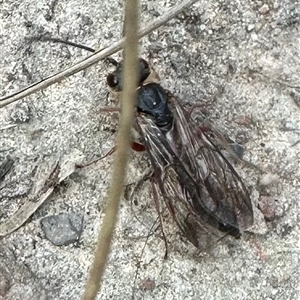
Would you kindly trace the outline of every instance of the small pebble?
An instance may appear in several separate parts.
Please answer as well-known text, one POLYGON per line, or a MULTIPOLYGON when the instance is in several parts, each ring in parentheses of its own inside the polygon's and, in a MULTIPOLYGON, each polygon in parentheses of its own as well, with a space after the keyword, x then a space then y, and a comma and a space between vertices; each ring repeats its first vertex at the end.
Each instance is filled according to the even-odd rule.
POLYGON ((247 31, 250 32, 255 28, 255 25, 253 24, 251 24, 247 26, 247 31))
POLYGON ((206 26, 203 24, 200 25, 200 30, 202 31, 206 29, 206 26))
POLYGON ((271 184, 279 180, 279 176, 276 174, 269 173, 267 174, 262 175, 259 181, 259 185, 262 186, 266 186, 271 184))
POLYGON ((263 15, 268 14, 270 10, 268 5, 266 4, 264 4, 259 10, 259 12, 263 15))
POLYGON ((83 217, 74 213, 69 213, 67 214, 63 214, 55 215, 44 217, 41 221, 41 226, 44 233, 47 239, 53 243, 54 245, 59 246, 68 245, 77 241, 80 237, 82 231, 83 225, 83 217))
POLYGON ((21 103, 17 103, 12 109, 10 113, 10 120, 14 122, 12 123, 19 123, 19 124, 23 123, 27 123, 30 121, 31 115, 31 110, 29 105, 25 102, 19 102, 21 103))

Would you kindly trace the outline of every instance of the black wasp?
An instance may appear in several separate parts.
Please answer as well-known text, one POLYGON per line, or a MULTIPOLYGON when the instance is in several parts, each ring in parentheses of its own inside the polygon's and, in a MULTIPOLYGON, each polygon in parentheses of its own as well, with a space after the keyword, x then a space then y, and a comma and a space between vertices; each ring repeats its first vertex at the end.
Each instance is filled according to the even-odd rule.
MULTIPOLYGON (((194 122, 175 97, 159 84, 156 74, 145 60, 139 58, 139 78, 136 109, 137 113, 135 128, 141 136, 143 145, 147 151, 153 168, 151 183, 158 213, 167 208, 173 219, 190 242, 201 249, 207 246, 212 239, 212 235, 218 238, 228 234, 238 238, 242 231, 253 224, 253 211, 250 197, 246 187, 233 167, 201 127, 194 122)), ((113 91, 122 92, 122 71, 123 63, 115 63, 116 70, 107 76, 107 83, 113 91)))
MULTIPOLYGON (((140 151, 147 150, 153 169, 153 175, 151 181, 152 191, 159 216, 166 207, 186 238, 198 248, 202 249, 213 243, 213 237, 218 239, 227 234, 238 238, 243 230, 253 225, 253 211, 249 192, 239 176, 233 167, 217 146, 201 127, 192 120, 189 113, 185 111, 179 101, 168 91, 162 87, 158 76, 145 59, 139 59, 137 101, 136 105, 137 115, 134 127, 141 137, 142 145, 132 141, 132 149, 140 151)), ((111 58, 107 61, 115 66, 115 71, 107 76, 107 83, 113 92, 122 92, 123 80, 122 81, 123 61, 119 63, 111 58)), ((81 48, 94 53, 95 50, 85 46, 58 39, 43 37, 34 40, 57 42, 81 48)))

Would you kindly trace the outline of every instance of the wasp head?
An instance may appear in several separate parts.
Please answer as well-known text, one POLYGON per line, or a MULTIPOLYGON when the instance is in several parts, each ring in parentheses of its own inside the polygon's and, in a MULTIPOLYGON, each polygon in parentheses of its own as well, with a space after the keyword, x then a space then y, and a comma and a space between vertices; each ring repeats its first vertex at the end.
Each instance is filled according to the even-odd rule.
MULTIPOLYGON (((107 83, 112 90, 116 92, 119 92, 123 90, 123 74, 124 60, 119 63, 115 62, 114 64, 116 67, 115 71, 108 75, 107 78, 107 83)), ((138 86, 142 85, 144 81, 145 81, 150 74, 151 72, 148 62, 143 59, 139 58, 138 69, 138 86)))

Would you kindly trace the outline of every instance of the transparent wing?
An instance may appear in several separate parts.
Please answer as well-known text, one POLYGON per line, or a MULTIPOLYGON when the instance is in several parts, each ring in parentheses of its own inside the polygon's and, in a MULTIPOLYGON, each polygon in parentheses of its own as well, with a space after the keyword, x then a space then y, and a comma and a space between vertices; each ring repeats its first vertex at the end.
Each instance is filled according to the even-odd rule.
POLYGON ((185 113, 176 99, 172 99, 171 105, 174 116, 174 127, 165 134, 147 116, 141 115, 136 119, 143 137, 154 171, 154 184, 163 196, 161 207, 166 206, 177 224, 186 237, 198 248, 204 248, 212 242, 212 235, 218 239, 227 233, 237 237, 240 235, 240 230, 245 229, 253 223, 253 215, 251 201, 247 189, 234 169, 218 149, 200 129, 196 124, 186 118, 185 113))
MULTIPOLYGON (((185 112, 178 101, 172 97, 172 102, 175 124, 174 138, 176 139, 177 150, 182 159, 189 169, 191 174, 195 174, 197 181, 202 183, 205 187, 205 197, 200 201, 222 222, 220 230, 232 227, 241 230, 245 229, 253 224, 253 211, 250 197, 246 187, 237 173, 232 166, 220 151, 209 138, 191 119, 189 122, 185 116, 185 112)), ((234 234, 234 230, 231 232, 234 234)))

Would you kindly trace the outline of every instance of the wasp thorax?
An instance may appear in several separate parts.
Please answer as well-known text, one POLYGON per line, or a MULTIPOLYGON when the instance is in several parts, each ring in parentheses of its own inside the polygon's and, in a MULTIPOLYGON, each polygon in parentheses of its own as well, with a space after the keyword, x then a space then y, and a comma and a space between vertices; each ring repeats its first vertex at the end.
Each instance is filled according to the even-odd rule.
POLYGON ((153 119, 156 125, 160 127, 168 125, 172 123, 173 117, 171 112, 168 106, 168 97, 165 91, 159 84, 155 83, 150 83, 139 88, 138 93, 138 98, 137 109, 138 111, 147 115, 153 119))

